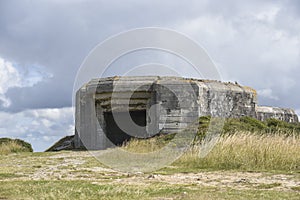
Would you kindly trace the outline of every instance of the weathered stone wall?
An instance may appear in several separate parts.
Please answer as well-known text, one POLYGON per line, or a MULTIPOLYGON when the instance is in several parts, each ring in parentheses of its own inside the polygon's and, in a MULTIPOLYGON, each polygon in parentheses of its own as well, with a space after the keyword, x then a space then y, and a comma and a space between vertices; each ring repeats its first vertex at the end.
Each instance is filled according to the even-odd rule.
POLYGON ((235 117, 248 116, 255 117, 255 106, 257 103, 256 92, 252 89, 247 87, 243 87, 237 84, 229 83, 224 83, 217 81, 196 80, 197 84, 199 88, 199 92, 198 97, 200 108, 199 112, 199 116, 211 115, 215 117, 235 117))
POLYGON ((281 108, 273 107, 261 106, 257 106, 256 109, 256 118, 262 121, 269 118, 273 118, 284 121, 289 122, 298 122, 298 117, 292 109, 281 108))
POLYGON ((248 87, 244 87, 237 84, 215 81, 192 79, 188 79, 177 77, 166 77, 150 76, 148 77, 117 77, 94 79, 79 89, 76 95, 76 120, 75 147, 78 148, 84 146, 89 149, 104 149, 113 146, 112 141, 108 139, 111 130, 115 130, 120 132, 120 137, 127 138, 132 137, 139 137, 143 138, 150 137, 160 132, 170 133, 179 131, 187 127, 187 125, 197 120, 201 116, 210 115, 216 117, 234 117, 249 116, 264 120, 268 118, 275 118, 290 122, 299 121, 293 110, 267 107, 261 107, 257 106, 257 99, 255 90, 248 87), (145 116, 145 128, 142 129, 130 123, 131 117, 120 118, 119 121, 124 125, 126 130, 121 130, 115 129, 116 122, 107 118, 122 116, 126 116, 125 113, 134 115, 136 119, 145 116), (136 132, 137 135, 125 135, 129 132, 136 132))

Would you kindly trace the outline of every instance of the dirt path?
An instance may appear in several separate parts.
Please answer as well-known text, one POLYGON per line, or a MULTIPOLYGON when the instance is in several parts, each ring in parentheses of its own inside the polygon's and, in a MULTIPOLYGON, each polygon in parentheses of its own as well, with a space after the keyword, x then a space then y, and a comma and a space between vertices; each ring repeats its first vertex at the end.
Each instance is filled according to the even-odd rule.
POLYGON ((261 189, 281 191, 291 191, 300 192, 300 175, 296 173, 288 174, 283 174, 264 172, 255 172, 217 171, 190 173, 161 174, 137 173, 130 174, 112 170, 103 166, 88 152, 65 152, 42 155, 42 156, 7 157, 1 165, 2 171, 7 171, 11 173, 15 169, 15 176, 8 175, 1 180, 82 180, 89 181, 95 184, 111 184, 118 183, 135 185, 155 183, 159 183, 203 186, 238 189, 242 190, 249 189, 261 189))
POLYGON ((178 173, 171 175, 136 175, 132 177, 124 179, 118 179, 114 181, 130 184, 141 184, 153 181, 164 182, 170 184, 188 184, 217 187, 222 188, 247 189, 251 189, 255 188, 260 189, 281 190, 290 190, 295 187, 300 187, 300 180, 295 178, 293 175, 275 174, 271 175, 262 173, 254 173, 232 172, 222 172, 218 171, 214 172, 188 173, 178 173))
POLYGON ((156 182, 170 184, 181 184, 190 185, 209 186, 221 188, 246 189, 261 189, 283 191, 292 190, 296 187, 300 187, 300 181, 299 176, 286 174, 258 173, 226 171, 217 171, 193 173, 177 173, 169 175, 136 173, 132 174, 118 172, 111 169, 99 166, 96 161, 92 166, 87 159, 94 159, 88 152, 72 152, 70 153, 64 153, 51 156, 47 159, 46 163, 32 173, 26 174, 23 173, 21 177, 16 179, 35 180, 88 180, 95 184, 103 184, 103 182, 116 183, 120 183, 136 185, 156 182))

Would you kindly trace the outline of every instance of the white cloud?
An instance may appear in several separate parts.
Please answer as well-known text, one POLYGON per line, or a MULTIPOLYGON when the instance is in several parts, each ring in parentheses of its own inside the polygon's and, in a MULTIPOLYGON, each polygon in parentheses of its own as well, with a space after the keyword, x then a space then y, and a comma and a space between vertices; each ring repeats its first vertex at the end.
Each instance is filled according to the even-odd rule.
POLYGON ((203 15, 199 17, 194 19, 190 19, 182 22, 181 24, 178 24, 178 29, 193 36, 193 38, 197 39, 197 41, 204 42, 205 42, 204 46, 220 46, 225 45, 229 42, 231 42, 235 39, 236 33, 236 31, 234 27, 232 27, 232 24, 224 19, 224 17, 215 15, 216 16, 205 15, 203 15))
POLYGON ((211 15, 206 13, 196 18, 183 21, 177 25, 177 28, 190 35, 205 46, 214 59, 221 63, 225 63, 227 70, 235 70, 250 67, 247 71, 255 72, 255 68, 267 70, 276 70, 280 73, 289 71, 298 67, 300 59, 300 35, 290 35, 290 30, 285 27, 279 25, 280 22, 276 23, 278 19, 278 13, 280 9, 277 7, 272 7, 268 9, 256 11, 251 10, 236 14, 234 13, 229 17, 221 15, 211 15))
POLYGON ((10 106, 10 100, 7 98, 6 98, 5 94, 9 88, 16 87, 20 87, 21 85, 21 78, 19 72, 14 68, 12 63, 1 58, 0 59, 0 101, 2 101, 2 106, 6 107, 10 106))
POLYGON ((11 105, 11 103, 10 99, 6 96, 6 92, 11 88, 16 88, 16 87, 20 88, 25 87, 31 87, 39 82, 43 81, 43 79, 47 77, 51 77, 51 75, 44 72, 38 71, 37 72, 37 67, 33 67, 29 69, 24 70, 18 70, 15 65, 18 65, 10 61, 4 59, 0 57, 0 105, 7 108, 11 105))
POLYGON ((43 140, 48 142, 52 139, 48 136, 43 136, 43 138, 42 136, 43 140))
POLYGON ((270 6, 269 8, 262 10, 261 11, 252 13, 255 18, 260 21, 270 23, 274 23, 275 20, 277 16, 280 9, 278 6, 274 5, 275 6, 270 6))
MULTIPOLYGON (((0 57, 0 106, 7 107, 12 104, 7 110, 22 110, 28 108, 70 106, 73 82, 78 67, 91 48, 111 35, 132 28, 148 26, 158 26, 175 29, 186 34, 205 47, 212 58, 220 69, 222 77, 226 80, 237 81, 244 85, 248 85, 259 90, 263 105, 274 101, 278 106, 299 108, 299 100, 300 48, 300 35, 299 4, 291 1, 212 1, 199 1, 183 2, 163 1, 163 7, 161 1, 132 1, 132 5, 113 2, 104 4, 99 1, 94 1, 87 5, 83 0, 78 0, 71 6, 67 6, 72 1, 60 1, 53 2, 33 2, 34 6, 25 2, 6 1, 0 8, 0 24, 3 31, 0 32, 0 56, 6 56, 18 61, 20 65, 12 60, 8 61, 0 57), (37 63, 47 67, 55 76, 49 81, 30 87, 50 77, 45 70, 35 66, 19 66, 25 64, 37 63), (20 90, 8 91, 11 88, 23 88, 20 90), (37 8, 32 12, 32 7, 37 8)), ((73 131, 72 119, 63 123, 64 119, 70 119, 70 114, 62 109, 42 109, 36 110, 32 109, 14 114, 0 112, 0 134, 15 137, 29 138, 38 149, 50 143, 44 140, 52 140, 73 131)))
POLYGON ((35 151, 42 151, 51 146, 55 142, 62 137, 68 135, 74 134, 73 108, 68 106, 67 108, 41 109, 28 110, 17 113, 0 112, 0 137, 7 137, 20 138, 25 140, 31 143, 35 151))
POLYGON ((218 13, 213 13, 209 10, 205 11, 193 19, 185 19, 176 24, 176 28, 182 32, 186 33, 203 45, 219 69, 224 81, 237 81, 243 85, 247 85, 260 90, 261 103, 267 105, 277 100, 275 106, 288 107, 296 107, 298 96, 294 91, 300 83, 298 76, 300 68, 300 28, 299 17, 289 13, 285 6, 278 3, 263 2, 259 5, 254 3, 246 6, 238 4, 228 10, 231 12, 224 12, 226 6, 220 9, 218 13), (286 98, 287 94, 291 95, 290 98, 286 98))
POLYGON ((273 93, 272 89, 268 88, 269 89, 265 89, 259 90, 257 91, 259 96, 266 98, 268 98, 274 100, 279 100, 279 98, 273 94, 273 93))

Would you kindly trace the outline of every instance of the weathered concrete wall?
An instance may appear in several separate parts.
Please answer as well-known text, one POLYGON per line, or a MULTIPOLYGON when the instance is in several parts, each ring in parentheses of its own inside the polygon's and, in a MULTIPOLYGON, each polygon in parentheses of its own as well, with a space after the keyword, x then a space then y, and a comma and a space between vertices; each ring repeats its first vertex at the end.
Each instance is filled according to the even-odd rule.
POLYGON ((295 110, 290 109, 273 107, 261 106, 257 106, 256 109, 256 118, 262 121, 269 118, 273 118, 284 121, 289 122, 298 122, 298 117, 294 111, 295 110))
POLYGON ((210 115, 216 117, 235 117, 248 116, 255 117, 255 106, 257 103, 256 92, 252 89, 247 87, 243 87, 239 85, 231 83, 224 83, 217 81, 197 80, 196 82, 199 87, 199 91, 198 98, 200 107, 199 116, 210 115))
POLYGON ((255 90, 251 88, 241 86, 237 84, 215 81, 192 79, 188 79, 177 77, 166 77, 151 76, 147 77, 112 77, 108 78, 94 79, 79 89, 76 95, 76 120, 75 147, 78 148, 84 146, 89 149, 104 149, 113 146, 112 141, 108 139, 111 130, 115 130, 120 132, 120 137, 126 138, 133 137, 148 138, 160 132, 167 133, 177 132, 185 128, 191 123, 198 120, 199 116, 203 116, 210 115, 216 117, 235 117, 248 116, 255 117, 261 120, 273 117, 282 120, 290 122, 299 121, 293 110, 257 106, 257 99, 255 90), (145 113, 145 128, 138 127, 131 123, 131 116, 140 117, 145 113), (126 130, 115 129, 118 120, 126 130), (112 115, 117 118, 116 122, 107 118, 112 115), (133 133, 133 135, 128 135, 124 133, 133 133), (129 117, 125 117, 127 112, 129 117))

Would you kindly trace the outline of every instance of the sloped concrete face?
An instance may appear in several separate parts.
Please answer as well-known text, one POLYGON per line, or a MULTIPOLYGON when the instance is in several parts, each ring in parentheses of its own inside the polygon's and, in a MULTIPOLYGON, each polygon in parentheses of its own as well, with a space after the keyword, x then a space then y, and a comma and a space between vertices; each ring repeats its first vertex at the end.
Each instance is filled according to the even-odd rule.
POLYGON ((283 109, 265 109, 257 106, 257 99, 255 90, 232 83, 224 83, 216 81, 192 79, 188 79, 177 77, 167 77, 149 76, 147 77, 112 77, 108 78, 94 79, 79 89, 76 94, 76 120, 75 147, 80 148, 84 147, 91 150, 96 149, 104 149, 118 145, 133 137, 142 138, 148 138, 160 133, 171 133, 178 132, 186 128, 190 124, 198 120, 199 116, 205 116, 210 115, 214 117, 238 117, 247 116, 256 117, 261 120, 273 117, 290 122, 299 121, 293 110, 283 109))

